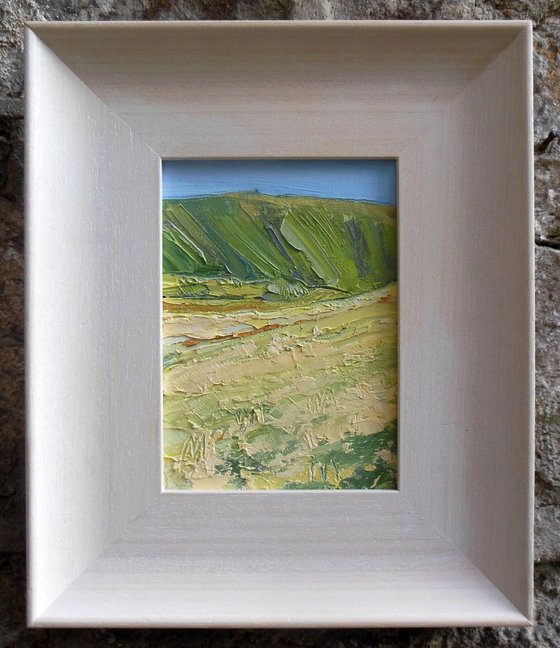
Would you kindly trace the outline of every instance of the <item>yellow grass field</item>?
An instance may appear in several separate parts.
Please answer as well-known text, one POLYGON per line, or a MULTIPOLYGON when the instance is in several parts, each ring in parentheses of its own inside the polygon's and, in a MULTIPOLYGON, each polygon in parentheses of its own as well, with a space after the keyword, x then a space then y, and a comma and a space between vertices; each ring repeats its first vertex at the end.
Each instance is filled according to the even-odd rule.
MULTIPOLYGON (((299 489, 396 488, 397 348, 397 284, 342 298, 320 289, 300 300, 268 302, 248 297, 239 300, 235 285, 225 282, 217 299, 170 297, 164 298, 163 331, 164 359, 164 470, 167 489, 299 489)), ((173 286, 174 276, 165 278, 173 286)))

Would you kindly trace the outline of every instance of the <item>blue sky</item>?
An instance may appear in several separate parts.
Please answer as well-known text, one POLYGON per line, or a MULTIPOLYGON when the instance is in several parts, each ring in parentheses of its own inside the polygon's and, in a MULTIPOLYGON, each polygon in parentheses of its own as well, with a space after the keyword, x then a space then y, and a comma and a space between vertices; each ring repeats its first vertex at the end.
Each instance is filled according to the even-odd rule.
POLYGON ((294 194, 374 201, 396 205, 397 193, 396 160, 171 160, 163 162, 163 198, 178 198, 241 191, 252 191, 257 189, 262 193, 275 194, 294 194))

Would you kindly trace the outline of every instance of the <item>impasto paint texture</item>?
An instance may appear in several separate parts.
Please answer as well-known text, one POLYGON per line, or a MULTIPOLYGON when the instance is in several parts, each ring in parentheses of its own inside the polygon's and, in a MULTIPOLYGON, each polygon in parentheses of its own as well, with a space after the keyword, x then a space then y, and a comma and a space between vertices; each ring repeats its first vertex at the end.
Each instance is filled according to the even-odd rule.
POLYGON ((163 384, 164 419, 163 460, 165 489, 243 490, 248 489, 307 490, 314 489, 395 489, 397 485, 397 261, 396 163, 391 160, 285 161, 168 161, 163 164, 163 384))

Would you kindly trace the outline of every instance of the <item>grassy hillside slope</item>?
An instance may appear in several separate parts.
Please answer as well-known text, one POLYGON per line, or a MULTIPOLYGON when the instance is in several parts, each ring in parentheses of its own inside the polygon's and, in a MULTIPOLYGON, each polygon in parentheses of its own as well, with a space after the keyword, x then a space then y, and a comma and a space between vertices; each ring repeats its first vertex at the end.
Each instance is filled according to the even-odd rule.
POLYGON ((355 294, 380 287, 396 280, 397 265, 395 207, 364 202, 300 196, 273 196, 256 193, 232 193, 224 195, 182 199, 165 200, 163 206, 163 274, 186 275, 211 278, 228 277, 245 282, 270 281, 273 291, 285 297, 319 287, 355 294))

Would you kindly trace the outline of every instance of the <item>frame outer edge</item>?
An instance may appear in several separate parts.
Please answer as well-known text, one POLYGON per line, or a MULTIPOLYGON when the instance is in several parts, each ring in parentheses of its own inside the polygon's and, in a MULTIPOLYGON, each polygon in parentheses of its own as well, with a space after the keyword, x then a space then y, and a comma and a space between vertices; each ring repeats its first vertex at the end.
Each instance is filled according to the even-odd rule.
POLYGON ((27 24, 24 28, 24 64, 25 68, 24 81, 24 244, 24 325, 25 347, 25 398, 24 409, 25 413, 26 501, 26 557, 27 579, 26 585, 27 601, 27 625, 33 628, 39 616, 36 606, 34 586, 35 558, 33 532, 33 497, 31 485, 31 479, 33 460, 32 451, 33 430, 32 385, 31 376, 33 359, 32 326, 31 286, 33 274, 31 261, 32 257, 32 238, 34 215, 33 192, 33 177, 34 173, 33 156, 33 128, 32 123, 34 116, 33 104, 34 98, 34 89, 32 81, 33 57, 37 37, 27 24))
POLYGON ((527 116, 526 120, 527 158, 528 212, 528 226, 529 298, 529 357, 528 361, 529 375, 529 409, 528 414, 529 418, 528 441, 529 450, 528 463, 529 482, 528 503, 529 537, 528 567, 529 587, 527 613, 529 622, 533 626, 534 616, 534 525, 535 503, 535 398, 536 372, 535 349, 536 338, 535 333, 536 320, 535 315, 535 257, 534 234, 535 229, 534 188, 533 99, 533 30, 531 21, 525 21, 525 28, 523 34, 526 50, 526 106, 527 116))

